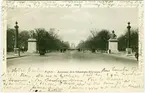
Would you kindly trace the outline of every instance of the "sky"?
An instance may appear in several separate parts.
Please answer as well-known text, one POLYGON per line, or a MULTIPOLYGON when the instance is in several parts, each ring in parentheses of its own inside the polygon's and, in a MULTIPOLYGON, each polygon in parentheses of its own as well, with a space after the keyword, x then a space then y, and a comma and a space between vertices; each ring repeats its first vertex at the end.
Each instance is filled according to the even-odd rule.
POLYGON ((72 43, 74 43, 76 45, 82 40, 86 40, 89 35, 91 35, 90 30, 97 30, 106 29, 110 31, 114 30, 116 35, 119 36, 124 33, 125 33, 125 30, 127 30, 127 23, 130 22, 132 28, 138 28, 138 9, 136 8, 14 8, 12 9, 8 9, 7 20, 8 27, 13 28, 15 24, 16 21, 18 21, 19 29, 19 31, 28 30, 28 31, 33 30, 36 28, 44 28, 47 30, 51 29, 49 28, 54 28, 56 29, 56 33, 59 35, 62 40, 67 41, 71 44, 72 43))

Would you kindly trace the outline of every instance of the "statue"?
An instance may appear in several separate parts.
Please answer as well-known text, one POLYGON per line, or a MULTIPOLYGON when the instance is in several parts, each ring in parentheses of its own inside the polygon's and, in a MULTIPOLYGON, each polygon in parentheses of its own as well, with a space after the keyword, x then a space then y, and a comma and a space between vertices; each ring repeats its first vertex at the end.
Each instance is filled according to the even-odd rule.
POLYGON ((111 39, 116 39, 117 37, 113 29, 111 36, 111 39))
POLYGON ((30 31, 30 38, 34 38, 34 31, 30 31))

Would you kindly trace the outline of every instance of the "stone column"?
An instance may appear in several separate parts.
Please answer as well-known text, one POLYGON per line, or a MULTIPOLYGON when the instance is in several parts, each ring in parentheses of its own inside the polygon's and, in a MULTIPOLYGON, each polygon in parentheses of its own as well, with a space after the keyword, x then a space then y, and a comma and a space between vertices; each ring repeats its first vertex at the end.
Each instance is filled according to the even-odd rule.
POLYGON ((131 55, 132 53, 132 48, 130 46, 130 28, 131 30, 130 22, 128 22, 128 27, 127 25, 128 33, 128 45, 126 49, 126 53, 127 55, 131 55))
POLYGON ((14 23, 17 25, 15 26, 14 26, 16 31, 15 32, 15 41, 14 52, 15 54, 20 56, 20 52, 18 42, 18 31, 19 25, 18 27, 18 22, 14 23))

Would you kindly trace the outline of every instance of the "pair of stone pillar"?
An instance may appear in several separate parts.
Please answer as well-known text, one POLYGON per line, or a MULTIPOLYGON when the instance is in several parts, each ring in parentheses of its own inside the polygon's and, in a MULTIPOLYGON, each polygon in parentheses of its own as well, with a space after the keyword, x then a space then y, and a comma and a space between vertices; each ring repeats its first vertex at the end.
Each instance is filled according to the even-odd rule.
MULTIPOLYGON (((118 53, 119 52, 118 49, 118 40, 116 39, 109 39, 109 46, 108 53, 118 53)), ((36 48, 37 44, 37 40, 33 38, 29 38, 31 39, 28 39, 28 51, 26 52, 32 53, 36 53, 37 51, 37 46, 36 48)), ((130 48, 126 48, 127 54, 132 54, 132 49, 130 48)))

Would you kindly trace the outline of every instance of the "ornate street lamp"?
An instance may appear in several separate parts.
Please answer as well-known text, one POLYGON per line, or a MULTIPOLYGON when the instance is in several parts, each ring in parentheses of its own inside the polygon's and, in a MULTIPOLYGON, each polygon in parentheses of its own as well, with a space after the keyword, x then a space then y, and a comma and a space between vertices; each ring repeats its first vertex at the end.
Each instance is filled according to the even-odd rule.
POLYGON ((130 27, 130 22, 128 22, 128 27, 127 25, 128 33, 128 48, 130 48, 130 31, 131 25, 130 27))
POLYGON ((125 48, 127 48, 127 36, 125 34, 125 48))
POLYGON ((15 24, 16 24, 14 27, 16 31, 15 32, 15 44, 14 51, 16 55, 17 53, 20 57, 20 52, 18 44, 18 31, 19 25, 18 27, 18 22, 16 20, 15 24))
POLYGON ((132 50, 130 46, 130 28, 131 30, 130 22, 128 22, 128 27, 127 25, 128 33, 128 45, 126 49, 127 53, 128 54, 132 54, 132 50))

